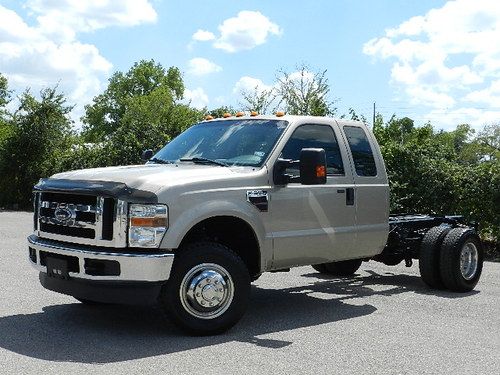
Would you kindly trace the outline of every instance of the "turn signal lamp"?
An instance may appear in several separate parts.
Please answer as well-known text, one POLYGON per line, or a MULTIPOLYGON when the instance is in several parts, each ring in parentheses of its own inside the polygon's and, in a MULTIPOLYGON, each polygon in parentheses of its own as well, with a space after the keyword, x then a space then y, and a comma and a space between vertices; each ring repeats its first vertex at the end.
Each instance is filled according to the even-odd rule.
POLYGON ((257 116, 258 114, 259 113, 255 111, 251 111, 250 116, 257 116))
POLYGON ((316 166, 316 177, 325 177, 326 175, 326 171, 325 166, 321 165, 320 166, 316 166))
POLYGON ((237 117, 241 117, 244 116, 244 112, 237 112, 235 116, 237 117))
POLYGON ((276 116, 278 117, 282 117, 286 114, 282 111, 278 111, 277 113, 276 111, 276 116))
POLYGON ((232 116, 230 113, 224 113, 223 116, 223 118, 228 118, 232 116))

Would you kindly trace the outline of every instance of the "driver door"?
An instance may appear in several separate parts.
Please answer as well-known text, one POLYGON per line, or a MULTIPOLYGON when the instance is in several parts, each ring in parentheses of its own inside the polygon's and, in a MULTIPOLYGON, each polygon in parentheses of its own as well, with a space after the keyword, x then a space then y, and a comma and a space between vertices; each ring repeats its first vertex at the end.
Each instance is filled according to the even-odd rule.
MULTIPOLYGON (((327 183, 323 185, 303 185, 299 182, 288 183, 284 186, 273 186, 269 207, 272 218, 270 222, 274 248, 273 269, 287 268, 294 266, 327 262, 335 260, 347 259, 354 249, 356 227, 354 202, 350 200, 350 190, 354 191, 354 181, 345 145, 336 141, 342 138, 337 124, 303 124, 296 129, 282 150, 281 157, 285 159, 299 160, 301 148, 325 148, 327 163, 327 183)), ((299 175, 298 167, 286 169, 288 174, 299 175)))

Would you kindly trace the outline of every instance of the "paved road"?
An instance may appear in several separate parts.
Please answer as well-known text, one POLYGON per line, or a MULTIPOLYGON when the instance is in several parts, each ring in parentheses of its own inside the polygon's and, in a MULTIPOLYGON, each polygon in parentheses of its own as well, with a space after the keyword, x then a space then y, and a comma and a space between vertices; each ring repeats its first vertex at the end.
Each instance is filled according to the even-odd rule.
POLYGON ((371 262, 365 263, 357 276, 348 280, 321 278, 309 267, 298 268, 289 273, 267 274, 257 281, 252 290, 251 307, 241 322, 227 334, 214 337, 186 337, 171 324, 163 320, 159 311, 139 307, 125 308, 114 306, 93 308, 81 305, 70 297, 46 291, 38 284, 37 275, 28 265, 25 237, 30 231, 32 216, 28 213, 0 212, 0 356, 0 374, 61 374, 65 373, 134 374, 247 374, 455 374, 500 374, 500 264, 486 263, 481 281, 474 292, 462 295, 428 290, 418 277, 417 268, 388 267, 371 262))

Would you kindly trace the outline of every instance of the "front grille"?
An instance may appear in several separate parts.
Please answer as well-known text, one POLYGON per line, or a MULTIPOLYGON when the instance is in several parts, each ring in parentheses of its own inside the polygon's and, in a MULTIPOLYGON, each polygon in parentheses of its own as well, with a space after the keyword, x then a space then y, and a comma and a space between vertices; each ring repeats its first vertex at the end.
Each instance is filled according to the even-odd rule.
POLYGON ((113 198, 84 194, 53 192, 35 192, 35 229, 40 237, 99 246, 109 246, 122 247, 126 246, 126 203, 113 198))
POLYGON ((67 236, 78 237, 93 239, 95 238, 95 229, 73 227, 61 225, 57 225, 44 223, 40 223, 40 230, 47 233, 51 233, 63 235, 67 236))

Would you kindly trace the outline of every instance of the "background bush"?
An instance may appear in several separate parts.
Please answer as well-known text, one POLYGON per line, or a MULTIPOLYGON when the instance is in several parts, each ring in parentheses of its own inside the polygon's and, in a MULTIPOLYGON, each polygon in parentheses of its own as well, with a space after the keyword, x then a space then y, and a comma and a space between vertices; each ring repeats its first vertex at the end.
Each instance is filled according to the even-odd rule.
MULTIPOLYGON (((167 69, 152 60, 137 62, 127 73, 117 72, 110 78, 106 90, 85 107, 85 114, 82 118, 83 127, 79 133, 75 131, 70 115, 72 107, 57 87, 44 89, 36 97, 28 89, 17 98, 15 111, 6 110, 12 99, 7 80, 0 73, 0 208, 29 208, 31 204, 31 189, 39 179, 65 170, 141 163, 140 155, 143 150, 149 148, 156 150, 208 113, 219 116, 228 111, 235 112, 231 107, 198 110, 183 102, 184 85, 180 71, 174 67, 167 69)), ((500 236, 500 125, 488 124, 478 135, 466 124, 458 125, 455 131, 438 131, 430 124, 416 127, 411 119, 393 117, 387 121, 377 114, 373 131, 380 145, 388 171, 391 190, 391 212, 396 213, 461 214, 480 223, 482 237, 498 243, 500 236)), ((279 103, 295 113, 312 114, 336 114, 336 108, 326 99, 330 89, 324 71, 315 74, 312 81, 290 82, 288 73, 279 70, 275 89, 242 93, 242 108, 254 108, 256 104, 261 113, 274 111, 273 103, 279 103), (301 98, 310 98, 311 103, 300 102, 301 98)), ((351 108, 347 116, 352 119, 366 121, 351 108)), ((303 73, 307 67, 299 67, 303 73)))

